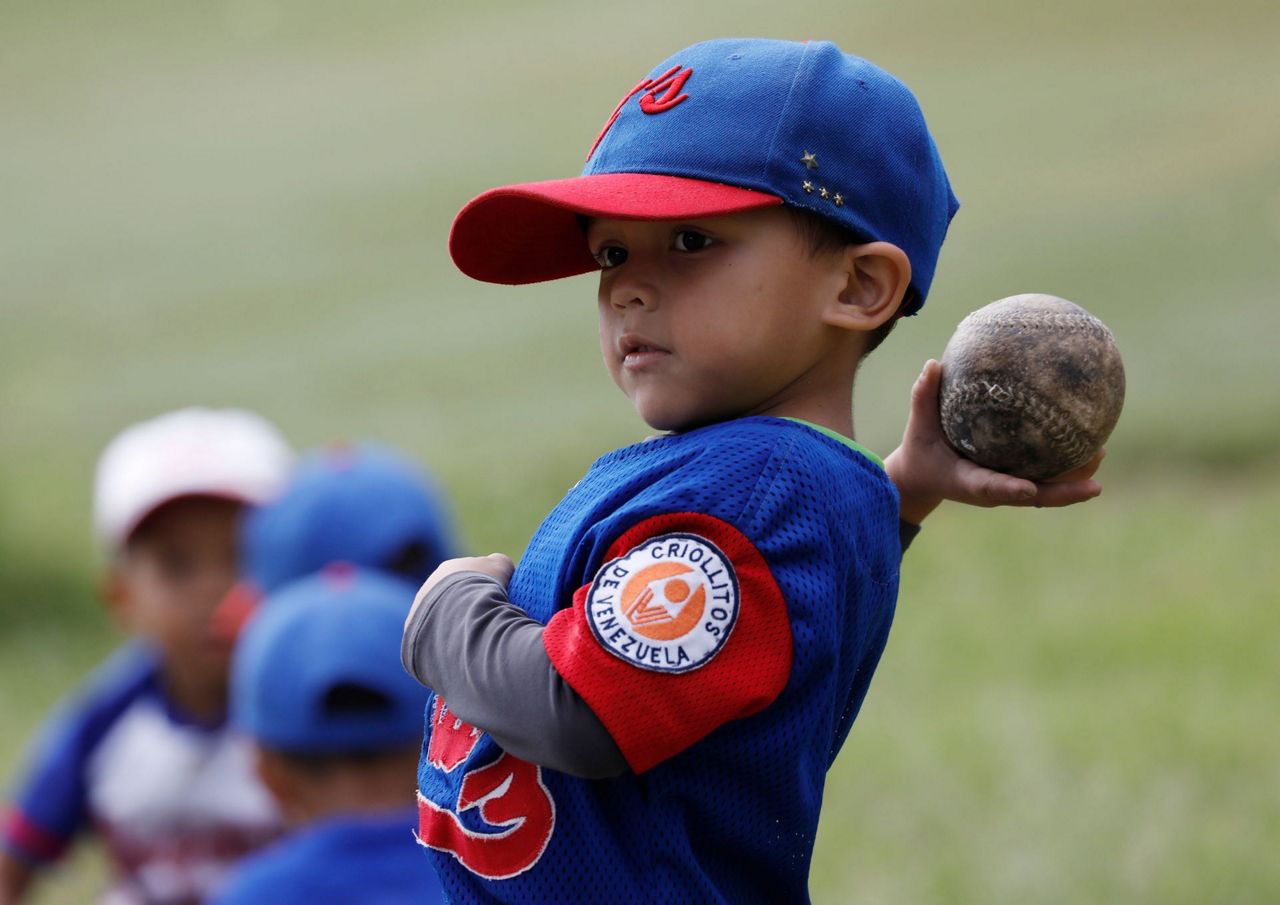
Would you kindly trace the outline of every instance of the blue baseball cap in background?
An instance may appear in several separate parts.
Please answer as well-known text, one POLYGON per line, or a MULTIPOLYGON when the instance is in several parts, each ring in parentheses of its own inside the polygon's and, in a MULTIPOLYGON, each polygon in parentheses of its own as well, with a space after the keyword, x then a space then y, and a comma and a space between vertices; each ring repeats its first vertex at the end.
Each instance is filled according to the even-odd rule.
POLYGON ((242 575, 266 595, 292 580, 336 561, 393 572, 421 583, 439 563, 457 553, 452 520, 436 487, 412 461, 387 447, 368 443, 352 446, 336 445, 309 454, 300 464, 288 486, 274 502, 253 509, 246 515, 241 534, 242 575))
POLYGON ((899 78, 829 42, 796 42, 766 39, 722 39, 695 44, 664 60, 626 94, 605 123, 579 177, 501 187, 479 195, 460 211, 451 230, 450 249, 455 264, 470 277, 496 283, 519 284, 559 278, 600 269, 587 247, 580 216, 660 221, 717 216, 782 205, 808 210, 843 227, 861 242, 886 241, 901 248, 911 262, 913 292, 903 314, 915 314, 927 296, 945 234, 958 204, 917 100, 899 78))
POLYGON ((231 710, 234 723, 265 747, 289 753, 329 754, 375 752, 412 744, 421 739, 423 712, 428 691, 404 671, 399 658, 403 623, 414 599, 415 586, 393 577, 352 567, 337 566, 291 584, 270 595, 260 613, 248 624, 234 652, 231 683, 231 710))
POLYGON ((261 598, 285 584, 338 561, 391 573, 420 584, 441 562, 459 553, 452 516, 434 482, 411 460, 386 446, 366 443, 355 445, 336 445, 309 453, 298 466, 290 482, 274 501, 250 510, 242 522, 240 543, 241 581, 224 600, 215 618, 215 630, 232 637, 255 611, 261 598))

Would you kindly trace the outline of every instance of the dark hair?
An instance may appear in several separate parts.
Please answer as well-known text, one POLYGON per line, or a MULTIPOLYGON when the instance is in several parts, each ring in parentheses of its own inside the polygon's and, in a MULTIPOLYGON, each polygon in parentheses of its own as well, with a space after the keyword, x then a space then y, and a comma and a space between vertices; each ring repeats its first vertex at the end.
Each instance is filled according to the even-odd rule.
POLYGON ((322 708, 326 715, 339 718, 344 717, 383 716, 394 709, 394 702, 382 691, 354 682, 336 683, 325 692, 322 708))
MULTIPOLYGON (((362 749, 321 752, 273 749, 275 754, 299 770, 319 775, 335 768, 366 768, 405 756, 406 750, 419 748, 419 741, 415 739, 402 745, 362 749)), ((380 691, 358 683, 337 683, 327 690, 322 702, 322 709, 326 715, 337 719, 383 716, 396 705, 389 697, 380 691)))
POLYGON ((431 547, 425 542, 416 538, 394 551, 381 565, 381 570, 418 584, 422 583, 446 557, 439 551, 431 547))
POLYGON ((421 741, 415 740, 399 747, 329 752, 296 751, 271 748, 271 753, 297 771, 310 774, 317 778, 336 770, 363 769, 373 769, 405 759, 420 751, 421 741))
MULTIPOLYGON (((853 232, 824 217, 807 210, 787 205, 786 209, 799 236, 807 251, 814 257, 839 251, 849 245, 865 244, 866 240, 853 232)), ((862 354, 864 358, 877 348, 891 333, 902 316, 901 312, 915 295, 914 288, 908 288, 898 309, 885 323, 868 333, 862 354)))

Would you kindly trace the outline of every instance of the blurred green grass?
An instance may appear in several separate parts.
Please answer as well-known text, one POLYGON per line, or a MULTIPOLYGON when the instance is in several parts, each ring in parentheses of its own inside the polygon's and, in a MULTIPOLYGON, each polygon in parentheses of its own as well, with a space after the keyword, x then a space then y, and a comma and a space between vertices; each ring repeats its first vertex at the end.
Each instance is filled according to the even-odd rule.
MULTIPOLYGON (((519 553, 538 520, 597 454, 645 433, 597 364, 590 278, 517 289, 473 285, 451 270, 443 245, 452 213, 475 192, 500 182, 571 175, 619 95, 670 50, 725 33, 829 38, 900 73, 920 96, 962 202, 929 304, 862 369, 856 406, 860 439, 885 453, 901 430, 910 380, 968 310, 1017 291, 1048 291, 1080 302, 1113 326, 1128 365, 1129 402, 1110 448, 1103 499, 1067 513, 946 511, 933 519, 907 561, 898 625, 866 708, 832 776, 813 878, 817 902, 1260 902, 1280 899, 1280 766, 1274 715, 1280 405, 1272 347, 1280 282, 1280 9, 1271 3, 945 4, 937 0, 617 6, 571 2, 478 5, 123 2, 107 5, 12 0, 0 8, 0 708, 0 768, 8 774, 37 719, 115 639, 94 599, 88 508, 92 461, 124 424, 183 404, 244 404, 273 418, 300 447, 339 437, 377 437, 404 447, 435 468, 452 492, 473 546, 519 553)), ((96 875, 79 861, 41 901, 82 902, 96 875)))

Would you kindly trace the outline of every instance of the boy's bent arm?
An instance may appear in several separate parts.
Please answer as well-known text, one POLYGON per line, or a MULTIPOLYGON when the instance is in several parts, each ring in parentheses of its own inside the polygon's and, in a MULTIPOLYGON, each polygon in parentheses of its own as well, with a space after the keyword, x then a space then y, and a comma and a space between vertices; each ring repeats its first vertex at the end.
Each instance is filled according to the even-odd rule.
POLYGON ((401 654, 404 667, 423 684, 433 689, 459 717, 489 733, 503 749, 526 761, 585 778, 616 776, 626 770, 626 761, 602 723, 553 666, 542 641, 543 626, 510 603, 502 582, 479 571, 453 572, 425 590, 406 625, 401 654))

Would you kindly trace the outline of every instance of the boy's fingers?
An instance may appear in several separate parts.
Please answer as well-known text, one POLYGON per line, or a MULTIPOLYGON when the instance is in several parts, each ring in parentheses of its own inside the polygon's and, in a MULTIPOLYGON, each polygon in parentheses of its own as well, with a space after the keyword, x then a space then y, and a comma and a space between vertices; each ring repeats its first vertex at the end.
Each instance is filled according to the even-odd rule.
POLYGON ((920 374, 913 385, 912 392, 912 407, 924 415, 936 414, 938 405, 938 389, 941 367, 939 363, 931 359, 926 362, 920 374))
POLYGON ((1009 505, 1029 502, 1036 494, 1036 485, 1031 482, 985 468, 967 460, 959 459, 956 465, 956 477, 960 493, 961 501, 980 506, 1009 505))
POLYGON ((1026 503, 1036 495, 1036 487, 1032 482, 980 468, 980 472, 987 472, 982 477, 979 487, 979 496, 983 502, 1003 504, 1011 504, 1026 503))
POLYGON ((1099 483, 1091 480, 1044 483, 1039 485, 1039 490, 1033 502, 1036 506, 1049 508, 1062 507, 1086 501, 1100 495, 1103 489, 1099 483))
MULTIPOLYGON (((494 553, 481 557, 461 557, 448 560, 440 564, 421 586, 415 599, 414 610, 436 585, 450 574, 463 571, 478 571, 491 576, 505 584, 514 572, 514 563, 506 554, 494 553)), ((412 610, 408 619, 414 614, 412 610)))
POLYGON ((491 563, 502 576, 509 578, 514 571, 514 563, 510 557, 505 554, 499 553, 493 553, 484 558, 491 563))
POLYGON ((929 359, 913 385, 911 393, 911 408, 908 420, 907 430, 909 435, 915 435, 921 439, 931 439, 939 433, 939 410, 938 395, 941 370, 941 366, 937 361, 929 359))
POLYGON ((1091 480, 1059 480, 1037 483, 981 468, 975 467, 963 482, 977 505, 1003 505, 1051 508, 1063 507, 1088 500, 1100 495, 1102 488, 1100 484, 1091 480))

